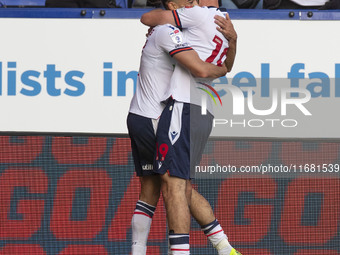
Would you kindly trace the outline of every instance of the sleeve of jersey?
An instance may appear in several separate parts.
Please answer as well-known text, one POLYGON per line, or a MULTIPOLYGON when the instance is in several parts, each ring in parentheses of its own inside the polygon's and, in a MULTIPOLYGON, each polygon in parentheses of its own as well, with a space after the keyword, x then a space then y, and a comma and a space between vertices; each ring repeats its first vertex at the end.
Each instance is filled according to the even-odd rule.
POLYGON ((182 52, 192 50, 194 50, 190 47, 185 47, 181 48, 175 49, 169 52, 169 54, 172 58, 175 54, 182 52))
POLYGON ((164 51, 168 52, 171 57, 178 53, 185 51, 193 50, 183 37, 182 32, 177 28, 170 25, 165 28, 161 29, 158 34, 158 38, 157 42, 159 46, 163 48, 164 51))
POLYGON ((204 22, 204 14, 201 7, 195 6, 197 7, 185 7, 175 10, 172 11, 174 19, 176 26, 180 29, 187 28, 199 25, 203 20, 204 22))

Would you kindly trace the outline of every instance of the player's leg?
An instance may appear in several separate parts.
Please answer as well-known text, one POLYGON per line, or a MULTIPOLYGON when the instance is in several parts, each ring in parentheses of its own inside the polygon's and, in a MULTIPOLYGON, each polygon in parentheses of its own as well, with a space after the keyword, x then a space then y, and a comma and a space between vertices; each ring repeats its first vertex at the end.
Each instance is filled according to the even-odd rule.
POLYGON ((161 115, 157 131, 157 150, 154 170, 161 175, 162 181, 162 192, 167 214, 169 233, 169 239, 170 249, 173 255, 190 253, 189 242, 190 220, 190 215, 186 193, 186 183, 190 176, 190 167, 189 120, 190 108, 188 104, 180 103, 170 100, 161 115))
POLYGON ((208 224, 215 220, 215 217, 212 209, 208 201, 200 194, 194 189, 192 189, 191 200, 190 210, 191 214, 200 226, 203 226, 208 224))
POLYGON ((170 231, 174 231, 174 233, 188 233, 190 230, 190 214, 186 196, 186 180, 176 177, 172 177, 166 172, 162 177, 162 193, 166 209, 168 222, 168 226, 170 231))
POLYGON ((162 175, 162 194, 165 205, 167 217, 169 233, 169 249, 168 254, 176 255, 179 254, 189 254, 190 252, 189 242, 190 222, 190 213, 188 203, 187 196, 192 196, 186 191, 187 181, 184 179, 173 176, 171 176, 167 173, 162 175))
POLYGON ((153 173, 153 164, 155 141, 155 134, 151 119, 133 114, 129 114, 127 121, 132 150, 133 157, 135 165, 135 170, 140 179, 141 185, 141 192, 135 208, 131 223, 132 229, 132 255, 145 255, 146 253, 147 241, 151 225, 152 219, 160 194, 160 187, 161 183, 160 176, 153 173))
POLYGON ((146 253, 147 241, 151 226, 153 216, 160 196, 160 191, 161 183, 159 175, 152 175, 150 176, 146 176, 140 177, 141 187, 141 192, 135 208, 133 216, 131 221, 132 231, 132 255, 145 255, 146 253))
MULTIPOLYGON (((230 244, 221 226, 215 217, 212 209, 208 201, 194 189, 192 189, 190 208, 190 212, 201 227, 202 231, 204 232, 208 239, 217 250, 219 255, 230 255, 239 254, 230 244)), ((206 144, 210 134, 212 126, 213 117, 209 112, 205 115, 201 115, 201 108, 195 105, 191 105, 190 117, 190 140, 191 144, 190 148, 191 158, 190 166, 191 172, 191 178, 194 178, 195 174, 195 166, 199 164, 206 144)))
POLYGON ((159 175, 149 175, 151 176, 146 176, 140 177, 141 189, 139 197, 139 200, 144 201, 145 203, 150 205, 156 207, 160 196, 161 184, 161 179, 159 175))
POLYGON ((227 237, 218 221, 215 217, 212 209, 208 201, 200 194, 194 189, 192 189, 191 203, 190 210, 191 215, 192 215, 201 227, 202 230, 208 239, 217 250, 219 255, 231 255, 234 249, 233 248, 228 241, 227 237))
POLYGON ((187 180, 186 185, 186 197, 189 208, 190 208, 191 202, 191 198, 193 189, 191 183, 191 181, 189 180, 187 180))

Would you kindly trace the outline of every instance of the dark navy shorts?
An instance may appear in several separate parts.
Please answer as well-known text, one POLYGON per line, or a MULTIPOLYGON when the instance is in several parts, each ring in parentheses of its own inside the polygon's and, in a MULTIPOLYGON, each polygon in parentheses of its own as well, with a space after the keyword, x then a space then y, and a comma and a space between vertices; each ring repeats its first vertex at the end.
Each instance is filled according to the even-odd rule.
POLYGON ((167 172, 171 176, 175 176, 186 180, 194 178, 195 166, 199 164, 206 144, 212 128, 213 117, 209 112, 206 116, 201 114, 201 107, 196 105, 180 102, 170 99, 162 113, 158 125, 156 137, 157 142, 156 143, 157 149, 155 154, 154 173, 163 174, 167 172))
POLYGON ((137 176, 141 176, 154 175, 153 168, 154 155, 155 151, 156 138, 153 124, 152 119, 131 113, 129 113, 127 119, 127 125, 129 134, 131 141, 132 153, 135 165, 135 169, 137 176))

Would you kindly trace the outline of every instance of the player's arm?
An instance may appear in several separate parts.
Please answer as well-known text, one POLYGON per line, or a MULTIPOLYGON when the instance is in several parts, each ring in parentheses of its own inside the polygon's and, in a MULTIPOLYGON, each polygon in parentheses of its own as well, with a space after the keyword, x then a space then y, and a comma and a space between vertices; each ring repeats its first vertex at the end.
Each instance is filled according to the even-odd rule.
POLYGON ((195 77, 206 78, 216 78, 226 75, 227 69, 224 65, 220 66, 216 66, 212 64, 202 61, 199 57, 196 51, 193 50, 190 46, 185 40, 180 30, 171 25, 168 25, 161 27, 157 30, 156 38, 156 45, 161 48, 166 52, 168 52, 170 56, 176 58, 177 62, 190 71, 195 77))
POLYGON ((227 68, 228 72, 230 72, 231 71, 234 64, 235 59, 236 55, 236 47, 237 43, 236 40, 234 41, 229 41, 229 48, 226 55, 226 59, 224 63, 227 68))
POLYGON ((226 59, 225 64, 229 72, 231 71, 235 60, 236 55, 237 41, 237 34, 231 21, 229 17, 228 13, 226 13, 226 17, 224 18, 218 15, 215 16, 215 22, 218 26, 216 29, 223 34, 226 39, 228 40, 229 44, 229 48, 226 55, 226 59))
POLYGON ((154 26, 166 24, 171 24, 175 26, 176 25, 172 11, 168 10, 157 9, 153 9, 153 10, 143 14, 140 20, 144 25, 151 26, 151 27, 154 26))
POLYGON ((189 51, 182 51, 178 53, 173 56, 177 61, 179 63, 187 69, 193 74, 193 76, 201 78, 217 78, 223 76, 227 73, 227 69, 225 65, 219 66, 217 66, 213 64, 202 61, 199 57, 196 51, 192 50, 187 50, 189 51))

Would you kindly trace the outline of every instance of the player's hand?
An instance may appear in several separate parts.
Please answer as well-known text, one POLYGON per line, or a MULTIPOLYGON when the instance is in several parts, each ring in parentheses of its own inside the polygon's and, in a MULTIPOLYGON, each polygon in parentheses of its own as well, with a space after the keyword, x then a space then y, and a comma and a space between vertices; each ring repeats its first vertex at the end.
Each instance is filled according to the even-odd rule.
POLYGON ((229 17, 228 13, 226 13, 226 17, 224 18, 218 15, 215 15, 215 23, 219 26, 215 28, 223 34, 225 38, 229 41, 236 41, 237 39, 237 34, 231 21, 229 17))
POLYGON ((225 64, 224 62, 221 66, 221 68, 224 74, 223 75, 223 76, 227 74, 229 71, 226 65, 225 64))

